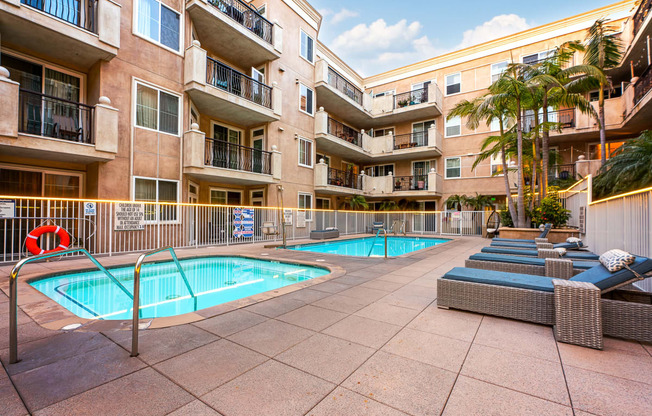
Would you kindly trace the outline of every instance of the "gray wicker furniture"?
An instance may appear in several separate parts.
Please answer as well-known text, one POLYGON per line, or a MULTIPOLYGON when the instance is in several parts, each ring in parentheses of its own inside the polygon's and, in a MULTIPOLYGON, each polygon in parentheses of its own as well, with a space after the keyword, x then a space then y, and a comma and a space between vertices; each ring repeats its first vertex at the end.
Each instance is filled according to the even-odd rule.
POLYGON ((512 273, 526 274, 544 276, 562 279, 568 279, 584 271, 586 269, 575 269, 571 260, 549 258, 544 259, 543 265, 535 264, 480 260, 470 258, 465 261, 465 267, 470 268, 497 271, 512 273))
POLYGON ((323 240, 328 239, 339 238, 340 235, 339 230, 335 229, 328 229, 326 230, 314 230, 310 232, 310 239, 317 240, 323 240))

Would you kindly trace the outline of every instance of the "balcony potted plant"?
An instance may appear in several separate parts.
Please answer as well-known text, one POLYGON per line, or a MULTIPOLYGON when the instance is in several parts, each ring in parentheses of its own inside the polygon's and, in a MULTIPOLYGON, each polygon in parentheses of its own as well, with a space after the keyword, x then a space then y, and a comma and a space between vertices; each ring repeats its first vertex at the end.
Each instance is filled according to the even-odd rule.
POLYGON ((406 100, 402 100, 397 103, 399 108, 402 108, 408 106, 409 102, 407 99, 406 100))

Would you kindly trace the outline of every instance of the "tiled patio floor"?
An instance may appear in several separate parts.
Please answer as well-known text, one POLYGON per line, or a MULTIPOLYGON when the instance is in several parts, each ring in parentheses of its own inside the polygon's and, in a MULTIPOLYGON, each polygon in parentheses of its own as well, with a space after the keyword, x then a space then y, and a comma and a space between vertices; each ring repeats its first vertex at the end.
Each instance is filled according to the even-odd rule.
MULTIPOLYGON (((346 270, 344 276, 195 323, 140 332, 140 357, 129 358, 130 331, 60 333, 46 330, 21 313, 20 320, 20 363, 8 365, 8 305, 6 296, 0 292, 0 415, 77 415, 440 415, 652 415, 652 346, 606 338, 603 352, 555 342, 552 328, 436 307, 436 279, 452 267, 463 265, 465 259, 489 243, 480 238, 462 238, 409 257, 389 260, 344 258, 300 252, 276 251, 256 245, 203 249, 201 253, 241 253, 310 260, 321 258, 346 270)), ((64 262, 33 266, 32 271, 66 267, 64 262)), ((2 267, 2 289, 6 291, 7 267, 2 267)), ((180 255, 198 252, 179 250, 180 255)), ((115 259, 101 259, 108 264, 115 259)))

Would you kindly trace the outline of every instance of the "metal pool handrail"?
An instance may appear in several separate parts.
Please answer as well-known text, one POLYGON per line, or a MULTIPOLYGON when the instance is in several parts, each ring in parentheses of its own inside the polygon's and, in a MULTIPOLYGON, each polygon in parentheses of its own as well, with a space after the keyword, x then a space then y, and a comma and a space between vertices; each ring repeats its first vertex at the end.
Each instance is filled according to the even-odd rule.
POLYGON ((384 235, 384 246, 385 244, 384 251, 384 256, 386 260, 387 258, 387 231, 383 228, 378 229, 378 230, 371 247, 367 257, 369 257, 370 256, 372 251, 380 232, 383 231, 384 235))
POLYGON ((19 261, 12 269, 10 275, 10 285, 9 289, 10 293, 9 315, 10 337, 9 341, 10 347, 10 364, 18 363, 17 348, 17 277, 22 267, 26 264, 34 261, 46 259, 63 255, 81 252, 85 255, 102 271, 122 290, 130 297, 133 298, 132 294, 102 265, 84 248, 74 248, 25 258, 19 261))
POLYGON ((138 353, 139 309, 140 277, 141 269, 146 258, 164 251, 169 251, 183 279, 189 293, 195 300, 195 310, 197 303, 197 299, 192 289, 182 268, 174 250, 170 245, 165 247, 161 248, 144 253, 140 255, 135 265, 134 272, 133 305, 132 336, 132 340, 131 357, 137 357, 138 353))

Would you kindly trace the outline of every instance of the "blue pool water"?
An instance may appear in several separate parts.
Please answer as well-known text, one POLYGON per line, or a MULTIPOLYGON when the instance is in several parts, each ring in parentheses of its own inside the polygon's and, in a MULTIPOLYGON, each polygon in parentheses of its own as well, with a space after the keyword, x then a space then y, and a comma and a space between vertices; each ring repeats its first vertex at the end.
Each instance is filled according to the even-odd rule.
MULTIPOLYGON (((191 297, 182 278, 173 262, 166 262, 145 264, 141 270, 140 309, 142 318, 152 318, 178 315, 202 309, 325 275, 329 273, 327 269, 300 265, 235 257, 208 257, 182 260, 181 264, 195 297, 191 297)), ((132 318, 132 299, 100 270, 60 275, 28 283, 81 318, 93 319, 123 320, 132 318)), ((133 266, 108 270, 133 294, 133 266)))
MULTIPOLYGON (((286 247, 293 250, 350 256, 373 257, 384 256, 384 237, 382 236, 350 239, 317 243, 303 244, 286 247)), ((392 257, 401 255, 430 247, 447 242, 450 240, 433 238, 415 237, 395 237, 387 237, 388 255, 392 257)))

